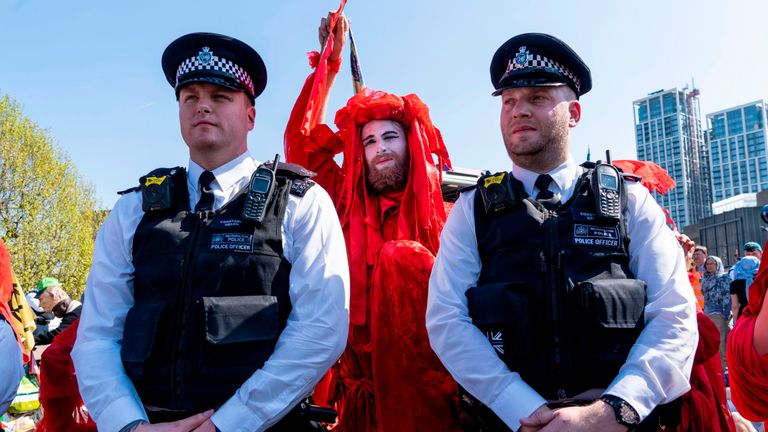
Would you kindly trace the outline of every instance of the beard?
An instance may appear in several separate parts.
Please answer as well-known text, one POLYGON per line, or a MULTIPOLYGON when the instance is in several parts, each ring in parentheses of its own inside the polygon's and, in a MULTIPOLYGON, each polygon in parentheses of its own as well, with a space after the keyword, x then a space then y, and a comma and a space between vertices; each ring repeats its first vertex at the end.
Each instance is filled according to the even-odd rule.
POLYGON ((514 137, 505 133, 503 136, 507 152, 510 158, 517 163, 525 161, 536 161, 543 162, 552 159, 557 159, 566 151, 569 130, 567 117, 563 116, 544 122, 539 122, 535 125, 539 133, 538 136, 530 137, 514 137))
POLYGON ((407 186, 409 162, 408 158, 402 159, 397 154, 391 154, 375 158, 368 166, 366 181, 368 189, 373 192, 379 194, 389 193, 402 190, 407 186), (395 165, 381 169, 376 168, 376 161, 384 157, 391 158, 395 161, 395 165))

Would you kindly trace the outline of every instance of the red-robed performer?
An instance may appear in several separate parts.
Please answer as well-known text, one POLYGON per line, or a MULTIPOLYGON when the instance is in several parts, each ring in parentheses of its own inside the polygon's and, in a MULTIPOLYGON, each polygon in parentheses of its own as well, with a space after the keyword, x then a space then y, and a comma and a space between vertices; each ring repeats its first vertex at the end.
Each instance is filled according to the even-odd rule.
POLYGON ((433 154, 441 166, 451 162, 439 131, 431 122, 427 106, 415 95, 398 96, 380 91, 362 90, 337 112, 335 122, 340 131, 335 133, 323 123, 328 94, 339 68, 342 49, 346 39, 347 23, 339 11, 323 19, 319 29, 321 45, 326 47, 321 56, 311 54, 314 71, 308 78, 294 107, 285 135, 285 150, 288 161, 300 164, 316 172, 315 180, 328 191, 335 203, 346 239, 351 274, 350 327, 348 346, 339 363, 315 392, 316 401, 335 405, 339 413, 338 429, 343 432, 440 430, 445 431, 458 430, 454 399, 456 385, 430 348, 425 325, 425 315, 428 279, 439 244, 439 235, 446 217, 441 194, 440 175, 433 154), (333 157, 343 152, 343 165, 339 167, 333 157))
MULTIPOLYGON (((746 418, 753 421, 768 421, 768 303, 765 299, 768 288, 768 259, 763 258, 761 264, 760 269, 753 283, 749 286, 748 304, 729 336, 727 348, 727 362, 729 366, 729 377, 731 388, 731 400, 742 415, 746 418)), ((764 206, 762 213, 764 222, 768 223, 768 206, 764 206)))

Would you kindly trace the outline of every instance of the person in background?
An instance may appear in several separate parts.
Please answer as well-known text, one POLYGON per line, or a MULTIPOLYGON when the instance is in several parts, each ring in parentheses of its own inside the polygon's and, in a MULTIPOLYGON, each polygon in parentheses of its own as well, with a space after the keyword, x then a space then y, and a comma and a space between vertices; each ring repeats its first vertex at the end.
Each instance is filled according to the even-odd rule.
POLYGON ((729 324, 731 313, 730 278, 724 270, 722 262, 719 257, 711 255, 706 258, 704 266, 705 270, 701 278, 701 290, 704 297, 704 312, 716 325, 720 333, 720 356, 723 370, 727 370, 726 359, 726 343, 729 331, 730 331, 729 324))
POLYGON ((701 288, 701 277, 705 271, 704 263, 708 255, 706 246, 696 245, 693 241, 691 247, 692 248, 686 256, 686 258, 690 264, 688 269, 689 277, 698 305, 703 311, 704 305, 704 297, 701 288))
POLYGON ((36 296, 40 303, 40 308, 46 313, 51 312, 55 317, 60 319, 60 323, 57 327, 34 333, 35 345, 46 345, 51 343, 55 337, 71 325, 80 317, 82 309, 82 305, 79 301, 71 299, 69 295, 64 291, 58 279, 50 277, 45 277, 39 281, 36 296))
POLYGON ((731 281, 730 290, 732 302, 732 312, 734 320, 738 320, 749 301, 749 288, 753 280, 759 269, 762 252, 761 246, 755 242, 746 242, 743 248, 744 255, 730 270, 731 281))
POLYGON ((695 270, 701 274, 705 271, 704 265, 708 255, 708 251, 706 246, 700 245, 696 245, 693 251, 692 257, 695 270))

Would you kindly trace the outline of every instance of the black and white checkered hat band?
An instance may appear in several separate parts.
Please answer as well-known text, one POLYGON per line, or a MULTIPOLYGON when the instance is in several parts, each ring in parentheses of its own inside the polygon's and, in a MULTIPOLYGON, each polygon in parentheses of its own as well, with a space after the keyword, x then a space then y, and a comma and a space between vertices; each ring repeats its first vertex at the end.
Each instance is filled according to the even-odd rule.
POLYGON ((516 63, 514 58, 510 59, 505 73, 501 78, 500 82, 504 80, 512 72, 529 68, 548 68, 557 70, 558 72, 572 80, 575 86, 577 91, 580 91, 581 81, 568 69, 559 63, 539 54, 528 54, 525 64, 516 63))
POLYGON ((198 57, 200 56, 191 57, 182 62, 177 70, 176 77, 177 84, 182 76, 193 72, 205 70, 211 70, 225 73, 233 78, 249 91, 251 95, 255 94, 253 82, 250 76, 238 65, 224 58, 213 55, 205 64, 198 57))

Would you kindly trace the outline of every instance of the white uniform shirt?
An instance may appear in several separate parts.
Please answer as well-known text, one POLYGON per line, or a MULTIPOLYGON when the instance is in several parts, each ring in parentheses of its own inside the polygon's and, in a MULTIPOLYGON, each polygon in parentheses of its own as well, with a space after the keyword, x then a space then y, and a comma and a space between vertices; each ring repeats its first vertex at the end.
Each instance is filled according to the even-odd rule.
MULTIPOLYGON (((346 344, 348 325, 349 276, 345 243, 335 209, 327 193, 316 184, 302 198, 290 194, 282 227, 284 255, 291 264, 289 293, 292 309, 272 355, 262 368, 253 374, 213 416, 212 421, 221 431, 262 431, 274 424, 307 395, 341 354, 346 344)), ((72 353, 81 394, 100 431, 117 431, 134 420, 147 418, 142 404, 123 368, 120 352, 126 315, 134 303, 132 251, 134 233, 143 215, 140 193, 129 193, 118 200, 99 232, 96 241, 92 267, 86 283, 85 300, 76 344, 72 353)), ((220 208, 247 184, 258 163, 246 153, 213 171, 216 179, 211 186, 215 195, 214 209, 220 208)), ((192 209, 199 199, 198 180, 204 169, 190 160, 187 185, 192 209)))
MULTIPOLYGON (((646 325, 617 376, 606 391, 627 401, 636 409, 641 418, 645 418, 656 405, 672 401, 689 390, 689 378, 698 341, 695 302, 680 247, 671 230, 666 226, 664 213, 642 185, 626 182, 630 268, 637 278, 647 282, 646 325)), ((474 190, 462 194, 451 211, 442 233, 440 249, 430 278, 426 320, 431 345, 453 377, 469 392, 489 407, 514 431, 520 427, 520 419, 527 417, 547 401, 504 364, 481 331, 473 325, 468 313, 466 291, 476 285, 482 265, 478 252, 474 218, 474 190)), ((576 183, 583 171, 573 160, 569 160, 549 173, 554 179, 549 189, 565 203, 573 194, 576 183)), ((534 184, 538 174, 513 165, 514 177, 522 182, 527 193, 535 197, 534 184)))

